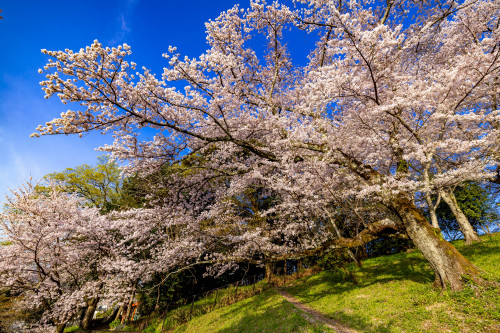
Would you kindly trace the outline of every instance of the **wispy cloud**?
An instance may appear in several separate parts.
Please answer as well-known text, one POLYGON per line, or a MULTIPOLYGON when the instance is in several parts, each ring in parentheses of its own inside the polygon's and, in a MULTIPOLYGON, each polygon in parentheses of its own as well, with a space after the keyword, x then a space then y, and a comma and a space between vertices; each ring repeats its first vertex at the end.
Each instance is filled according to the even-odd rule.
POLYGON ((32 177, 36 181, 46 174, 85 163, 92 163, 100 153, 95 151, 95 147, 111 142, 112 138, 102 136, 97 133, 81 139, 77 137, 57 136, 43 137, 34 139, 29 137, 39 123, 41 124, 67 108, 56 101, 45 101, 39 92, 39 86, 36 79, 24 75, 12 76, 3 75, 2 79, 6 87, 0 90, 0 210, 6 194, 10 194, 8 188, 15 189, 32 177))
POLYGON ((119 29, 123 32, 127 32, 126 33, 130 32, 130 28, 127 25, 127 23, 124 15, 122 13, 121 18, 121 29, 119 29))
POLYGON ((114 45, 124 42, 127 34, 131 32, 131 26, 129 22, 129 18, 137 4, 138 4, 139 0, 128 0, 123 8, 117 18, 117 22, 119 26, 115 33, 113 37, 109 42, 109 44, 114 45))

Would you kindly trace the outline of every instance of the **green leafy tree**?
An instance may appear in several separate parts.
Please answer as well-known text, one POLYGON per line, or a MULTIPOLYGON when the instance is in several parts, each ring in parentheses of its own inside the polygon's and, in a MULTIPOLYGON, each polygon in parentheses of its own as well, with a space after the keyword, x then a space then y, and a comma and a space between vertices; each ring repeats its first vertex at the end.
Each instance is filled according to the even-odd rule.
MULTIPOLYGON (((120 174, 120 168, 115 162, 110 160, 108 156, 99 156, 97 166, 92 166, 85 164, 72 168, 68 168, 63 171, 51 173, 43 177, 45 183, 55 182, 65 192, 70 193, 74 193, 86 199, 88 205, 100 208, 103 213, 118 209, 123 205, 126 200, 122 197, 121 190, 123 185, 123 181, 120 174)), ((49 188, 45 185, 39 185, 36 190, 44 192, 49 188)))

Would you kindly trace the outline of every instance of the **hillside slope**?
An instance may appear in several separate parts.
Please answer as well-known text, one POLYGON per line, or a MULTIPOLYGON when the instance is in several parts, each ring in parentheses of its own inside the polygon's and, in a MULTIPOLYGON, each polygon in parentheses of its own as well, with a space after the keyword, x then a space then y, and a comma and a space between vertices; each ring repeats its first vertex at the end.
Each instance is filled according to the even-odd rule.
MULTIPOLYGON (((320 312, 330 318, 361 332, 500 332, 500 290, 493 287, 483 287, 471 284, 459 292, 434 290, 431 286, 433 275, 431 270, 419 251, 403 253, 366 260, 362 268, 351 267, 356 277, 357 284, 343 272, 327 271, 296 281, 293 286, 287 286, 286 291, 307 306, 320 312)), ((310 318, 284 299, 274 289, 197 318, 177 328, 174 332, 232 332, 333 332, 329 328, 310 318)), ((484 242, 466 247, 459 241, 454 244, 462 253, 481 269, 488 280, 500 282, 500 233, 491 238, 483 237, 484 242)))

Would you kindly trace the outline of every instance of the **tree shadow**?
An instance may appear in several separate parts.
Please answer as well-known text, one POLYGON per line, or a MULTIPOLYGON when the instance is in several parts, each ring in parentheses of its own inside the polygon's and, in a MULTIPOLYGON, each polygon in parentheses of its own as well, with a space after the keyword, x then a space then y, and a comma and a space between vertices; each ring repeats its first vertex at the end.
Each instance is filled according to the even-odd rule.
MULTIPOLYGON (((214 332, 224 333, 249 332, 274 333, 303 332, 305 327, 314 332, 334 332, 319 322, 313 323, 309 320, 309 316, 296 308, 278 295, 273 292, 240 306, 232 308, 217 319, 225 322, 230 321, 231 325, 226 327, 214 330, 214 332), (234 320, 235 316, 242 316, 238 320, 234 320), (276 297, 281 298, 276 303, 276 297)), ((349 315, 342 311, 339 311, 333 315, 326 316, 332 318, 342 318, 342 323, 347 326, 358 327, 364 327, 363 332, 382 333, 387 333, 391 332, 392 321, 385 325, 374 327, 372 323, 367 319, 349 315)))
POLYGON ((464 256, 469 257, 477 257, 475 256, 489 257, 492 255, 498 255, 498 249, 500 246, 500 234, 493 234, 491 237, 483 235, 481 238, 483 242, 474 243, 469 245, 465 245, 462 241, 451 242, 464 256))
POLYGON ((339 270, 323 272, 322 276, 313 276, 304 278, 300 280, 300 284, 286 289, 296 296, 303 299, 307 299, 307 303, 312 302, 327 295, 334 294, 340 294, 351 291, 358 288, 361 289, 376 284, 382 284, 395 281, 412 281, 421 284, 431 284, 434 280, 434 275, 427 261, 421 257, 412 255, 408 257, 403 257, 399 255, 395 255, 377 258, 376 264, 372 262, 364 265, 360 268, 353 269, 353 274, 356 276, 357 282, 356 284, 349 275, 339 270), (324 287, 318 288, 326 291, 319 291, 316 293, 309 292, 320 285, 324 287), (307 289, 301 287, 307 284, 307 289), (386 258, 392 256, 392 260, 386 258))
MULTIPOLYGON (((357 276, 358 284, 354 283, 351 277, 340 269, 302 278, 294 282, 295 285, 286 288, 291 294, 302 300, 304 304, 315 302, 329 295, 336 294, 350 293, 355 289, 360 289, 378 284, 391 289, 390 284, 399 281, 411 281, 417 284, 430 286, 434 280, 434 274, 428 263, 418 250, 411 253, 402 253, 370 259, 360 269, 350 265, 349 269, 357 276)), ((242 332, 291 332, 302 331, 307 328, 314 332, 323 332, 325 328, 312 324, 303 318, 308 315, 302 313, 291 304, 283 299, 277 301, 276 297, 282 297, 269 290, 246 301, 239 302, 226 309, 220 309, 220 314, 215 322, 223 322, 219 327, 215 327, 212 331, 225 333, 242 332)), ((339 321, 348 326, 364 332, 383 333, 394 332, 399 324, 396 318, 377 323, 373 318, 354 312, 347 308, 342 308, 322 312, 325 316, 339 321)), ((458 243, 458 248, 468 259, 490 257, 498 257, 498 248, 500 244, 499 238, 468 246, 458 243)), ((398 298, 397 293, 405 293, 400 289, 396 288, 392 297, 398 298)), ((374 298, 370 302, 384 302, 384 300, 374 298)))

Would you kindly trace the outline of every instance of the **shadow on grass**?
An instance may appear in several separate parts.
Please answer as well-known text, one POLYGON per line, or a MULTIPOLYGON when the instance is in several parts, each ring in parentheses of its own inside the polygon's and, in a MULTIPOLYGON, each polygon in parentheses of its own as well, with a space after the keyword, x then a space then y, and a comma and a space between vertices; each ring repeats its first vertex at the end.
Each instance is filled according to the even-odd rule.
MULTIPOLYGON (((224 311, 216 320, 225 323, 224 327, 215 328, 211 328, 213 332, 226 333, 245 332, 276 333, 301 332, 334 332, 319 322, 312 322, 307 315, 285 300, 278 294, 273 291, 269 291, 241 304, 234 304, 229 311, 224 311)), ((386 330, 379 330, 380 333, 389 332, 386 330)))
POLYGON ((467 256, 483 256, 498 255, 498 249, 500 246, 500 234, 494 234, 491 238, 488 236, 482 236, 481 238, 484 242, 474 243, 470 245, 465 245, 463 241, 456 241, 451 243, 464 255, 467 256))
POLYGON ((434 275, 427 261, 420 254, 414 253, 409 254, 399 254, 371 259, 360 268, 350 267, 358 282, 356 285, 348 275, 341 271, 326 271, 318 275, 305 278, 300 280, 300 285, 294 286, 287 289, 294 295, 302 299, 306 299, 307 303, 312 302, 327 295, 350 292, 354 289, 367 287, 376 284, 384 284, 389 282, 410 280, 417 283, 426 284, 431 284, 434 280, 434 275), (310 292, 316 289, 325 290, 315 293, 310 292), (319 286, 323 286, 320 288, 315 288, 319 286))
POLYGON ((483 278, 495 281, 500 282, 500 272, 498 268, 498 264, 500 261, 500 233, 494 233, 491 237, 486 235, 481 236, 482 242, 469 245, 465 245, 463 241, 459 241, 453 242, 453 245, 467 258, 483 271, 483 278))
MULTIPOLYGON (((360 284, 354 284, 351 278, 342 271, 329 271, 300 279, 286 289, 306 304, 321 300, 329 295, 347 295, 357 289, 361 289, 374 285, 380 285, 391 290, 391 283, 405 281, 411 281, 420 285, 431 285, 434 279, 434 275, 428 263, 417 250, 411 253, 403 253, 375 258, 366 261, 362 268, 350 267, 360 284)), ((271 290, 250 299, 235 304, 228 308, 218 310, 215 317, 203 319, 206 326, 210 331, 226 333, 239 332, 320 332, 325 331, 325 327, 315 326, 305 319, 294 306, 287 302, 271 290), (219 326, 210 327, 219 323, 219 326)), ((323 312, 326 316, 339 321, 346 325, 364 332, 381 333, 387 333, 397 331, 402 319, 392 319, 386 318, 383 323, 361 313, 362 309, 357 309, 357 313, 343 308, 342 303, 338 303, 339 308, 323 312)), ((477 264, 479 268, 498 267, 500 240, 500 234, 490 240, 486 238, 484 242, 466 246, 459 241, 454 244, 466 257, 477 264)), ((468 313, 476 307, 482 310, 483 304, 472 304, 477 295, 464 292, 452 297, 464 297, 472 303, 465 307, 468 313)), ((421 308, 426 304, 426 295, 419 295, 415 294, 414 299, 421 308)), ((373 303, 380 302, 381 310, 384 306, 384 299, 377 299, 376 295, 371 295, 369 302, 373 303)), ((394 290, 396 299, 398 292, 406 293, 405 289, 394 290)), ((413 316, 419 317, 423 313, 417 312, 412 312, 413 316)), ((434 304, 433 292, 430 296, 431 304, 434 304)), ((419 320, 413 327, 420 327, 419 320)), ((416 290, 423 291, 418 285, 416 290)), ((462 303, 463 299, 455 302, 462 303)))
MULTIPOLYGON (((423 257, 419 250, 411 253, 403 253, 368 259, 361 268, 349 267, 353 272, 359 283, 355 284, 349 276, 341 271, 329 271, 313 276, 302 279, 297 286, 286 288, 290 293, 296 296, 306 304, 316 302, 316 306, 323 307, 323 313, 328 312, 330 317, 341 321, 354 328, 360 329, 364 332, 392 332, 402 323, 395 320, 386 320, 382 323, 370 322, 370 318, 363 316, 363 311, 357 308, 357 314, 351 315, 353 311, 344 308, 343 302, 351 297, 363 294, 365 291, 353 292, 357 289, 361 289, 374 285, 380 285, 394 293, 392 299, 403 298, 419 289, 419 293, 413 296, 407 301, 416 302, 414 306, 418 307, 435 298, 434 293, 427 294, 420 286, 430 286, 434 280, 434 274, 429 264, 423 257), (325 301, 329 296, 333 299, 337 299, 341 311, 325 308, 325 301), (404 281, 411 281, 419 285, 412 287, 406 287, 404 281), (396 282, 404 282, 398 285, 390 286, 396 282), (336 294, 338 297, 331 297, 336 294)), ((483 237, 483 242, 467 246, 460 241, 454 244, 460 252, 495 280, 500 280, 500 274, 498 270, 498 262, 500 262, 500 234, 491 238, 483 237)), ((376 302, 381 302, 380 307, 384 307, 383 295, 379 300, 376 292, 381 289, 374 288, 365 292, 371 297, 367 306, 374 306, 376 302)), ((471 308, 484 308, 484 304, 473 304, 471 308)), ((454 297, 467 294, 468 290, 458 293, 454 297)), ((472 295, 469 300, 474 300, 478 295, 472 295)), ((397 302, 389 306, 397 306, 397 302)), ((467 313, 473 311, 466 308, 467 313)))
MULTIPOLYGON (((313 324, 310 320, 307 320, 308 316, 302 312, 273 292, 268 292, 260 298, 239 306, 233 308, 219 317, 218 320, 225 322, 231 322, 231 324, 223 328, 214 330, 214 332, 225 333, 245 332, 275 333, 302 332, 308 329, 308 332, 334 332, 319 322, 313 324), (235 320, 235 316, 241 317, 235 320)), ((343 312, 339 312, 332 316, 327 317, 341 318, 344 324, 356 324, 351 326, 365 328, 362 332, 383 333, 389 333, 394 331, 390 328, 392 325, 392 321, 383 326, 379 326, 374 328, 372 323, 366 319, 355 316, 350 316, 343 312)))
MULTIPOLYGON (((355 284, 349 276, 340 270, 323 272, 322 274, 301 279, 297 287, 289 287, 288 290, 295 295, 311 302, 328 294, 334 293, 339 294, 350 291, 353 289, 366 287, 375 284, 380 284, 395 281, 411 281, 422 284, 431 284, 434 280, 434 274, 428 262, 423 257, 420 251, 416 250, 414 252, 408 253, 401 253, 368 259, 360 269, 353 266, 348 267, 356 277, 359 283, 355 284), (326 285, 326 292, 321 292, 316 295, 310 293, 309 291, 320 285, 326 285), (305 290, 302 286, 308 286, 305 290)), ((483 242, 466 245, 461 240, 453 243, 461 253, 474 263, 481 269, 489 270, 497 266, 500 255, 500 234, 494 234, 491 240, 488 236, 483 236, 483 242)), ((496 275, 496 279, 500 280, 500 275, 496 275)))
POLYGON ((250 299, 234 304, 230 307, 219 309, 210 315, 203 318, 199 321, 189 323, 180 328, 175 332, 219 332, 223 333, 252 332, 268 333, 309 332, 315 333, 324 332, 333 332, 324 326, 319 324, 313 323, 305 319, 303 315, 292 305, 286 301, 279 295, 273 291, 268 291, 250 299))

